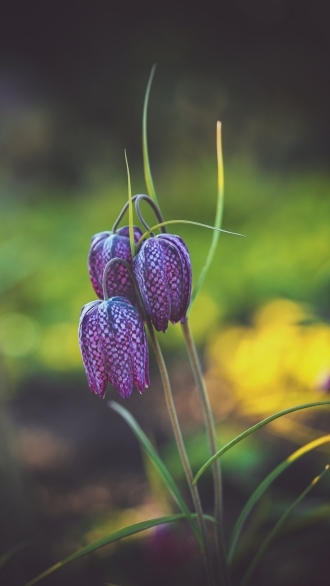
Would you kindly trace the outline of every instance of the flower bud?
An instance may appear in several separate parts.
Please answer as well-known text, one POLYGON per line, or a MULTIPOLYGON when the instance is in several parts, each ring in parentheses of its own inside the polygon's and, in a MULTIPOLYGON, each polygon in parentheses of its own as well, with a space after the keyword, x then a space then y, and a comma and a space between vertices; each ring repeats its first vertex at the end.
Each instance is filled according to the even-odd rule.
POLYGON ((173 323, 185 320, 186 314, 190 301, 192 276, 189 252, 184 242, 179 236, 167 234, 162 234, 152 237, 143 243, 133 262, 133 269, 146 310, 156 330, 166 332, 169 320, 173 323))
MULTIPOLYGON (((88 258, 88 268, 90 277, 94 290, 99 298, 103 300, 103 293, 102 282, 104 269, 108 261, 113 258, 118 257, 123 259, 130 263, 132 262, 129 235, 129 227, 125 226, 115 233, 107 232, 102 232, 97 234, 92 237, 91 246, 88 258)), ((108 296, 122 295, 128 298, 134 303, 136 298, 133 282, 126 267, 120 263, 116 263, 108 270, 106 283, 108 296)), ((134 226, 134 238, 136 244, 142 235, 141 231, 138 227, 134 226)))
POLYGON ((108 381, 112 384, 123 398, 127 399, 131 395, 134 385, 141 394, 149 384, 149 363, 148 348, 145 330, 139 312, 126 298, 118 296, 104 301, 94 301, 84 306, 81 313, 79 325, 79 342, 89 386, 94 393, 103 399, 108 381))

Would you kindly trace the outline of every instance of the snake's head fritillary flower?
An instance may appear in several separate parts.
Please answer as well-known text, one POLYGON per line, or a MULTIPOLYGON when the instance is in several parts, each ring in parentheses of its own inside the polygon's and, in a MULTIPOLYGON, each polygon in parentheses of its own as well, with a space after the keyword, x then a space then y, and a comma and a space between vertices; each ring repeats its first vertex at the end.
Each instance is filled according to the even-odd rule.
MULTIPOLYGON (((92 237, 91 246, 88 258, 88 268, 90 277, 94 290, 99 298, 103 300, 103 293, 102 282, 104 269, 108 261, 113 258, 118 257, 123 259, 130 263, 132 262, 129 235, 129 229, 126 225, 115 233, 108 232, 102 232, 97 234, 92 237)), ((116 295, 128 297, 134 304, 136 297, 133 282, 126 267, 120 263, 116 263, 108 270, 106 283, 108 296, 111 297, 116 295)), ((142 235, 141 229, 134 225, 134 238, 136 244, 142 235)))
POLYGON ((169 319, 173 324, 185 320, 186 314, 190 301, 192 278, 191 264, 188 250, 184 242, 179 236, 168 234, 162 234, 152 237, 143 243, 133 262, 133 268, 135 275, 146 310, 156 330, 166 332, 169 319))
POLYGON ((117 296, 104 301, 94 301, 84 306, 81 313, 79 325, 79 342, 89 386, 94 393, 103 399, 108 381, 112 384, 124 399, 130 398, 134 385, 141 394, 149 384, 149 363, 148 348, 145 330, 138 310, 125 297, 117 296))

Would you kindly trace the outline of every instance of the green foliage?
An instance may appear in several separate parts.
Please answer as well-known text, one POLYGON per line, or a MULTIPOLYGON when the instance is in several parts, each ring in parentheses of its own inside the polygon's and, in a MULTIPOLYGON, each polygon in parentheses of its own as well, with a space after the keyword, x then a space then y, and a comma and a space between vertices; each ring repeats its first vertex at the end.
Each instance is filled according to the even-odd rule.
POLYGON ((177 504, 184 514, 192 529, 199 544, 201 545, 201 540, 200 533, 192 517, 178 488, 167 467, 166 467, 148 438, 129 411, 128 411, 116 402, 110 401, 109 406, 121 415, 136 436, 142 447, 150 459, 155 468, 177 504))
MULTIPOLYGON (((134 534, 144 531, 149 528, 168 523, 172 523, 186 518, 185 515, 178 514, 149 520, 122 528, 101 538, 96 540, 63 559, 46 570, 33 579, 28 582, 25 586, 31 586, 42 580, 42 579, 58 570, 64 566, 109 544, 134 534)), ((205 519, 213 522, 213 518, 209 516, 205 516, 205 519)))
POLYGON ((231 536, 228 553, 228 560, 230 564, 233 559, 236 544, 245 521, 252 509, 257 503, 264 493, 280 474, 286 470, 287 468, 301 457, 312 450, 313 450, 326 443, 330 442, 330 435, 326 435, 305 445, 294 452, 282 462, 262 481, 253 493, 248 500, 237 520, 231 536))
POLYGON ((294 510, 303 500, 317 483, 318 483, 328 470, 330 466, 327 466, 323 472, 312 481, 293 503, 283 514, 270 532, 264 540, 260 546, 249 567, 242 581, 241 586, 247 586, 254 571, 257 565, 264 554, 266 550, 270 544, 275 538, 286 521, 289 516, 294 510))
POLYGON ((224 446, 202 466, 193 479, 195 484, 201 476, 212 464, 216 459, 220 457, 234 446, 253 433, 264 426, 278 418, 294 412, 310 408, 321 406, 330 406, 330 401, 324 401, 322 402, 315 402, 307 404, 296 406, 293 407, 274 414, 266 418, 248 429, 236 437, 224 446))

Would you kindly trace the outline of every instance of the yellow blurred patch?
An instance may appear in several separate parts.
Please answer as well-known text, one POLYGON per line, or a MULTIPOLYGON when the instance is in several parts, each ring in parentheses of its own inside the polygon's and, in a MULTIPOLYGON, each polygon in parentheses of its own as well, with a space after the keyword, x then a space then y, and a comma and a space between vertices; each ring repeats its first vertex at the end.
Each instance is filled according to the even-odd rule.
POLYGON ((198 343, 204 340, 206 337, 214 327, 220 315, 220 309, 216 302, 207 294, 200 293, 197 297, 189 316, 190 325, 196 342, 198 343))
MULTIPOLYGON (((302 322, 311 316, 303 306, 286 300, 274 300, 263 307, 255 314, 252 326, 231 327, 215 335, 208 349, 209 369, 208 376, 218 380, 219 395, 217 401, 215 391, 211 392, 211 401, 216 412, 221 416, 221 394, 230 394, 233 404, 244 414, 265 416, 290 406, 322 399, 322 390, 320 382, 330 373, 330 327, 324 324, 303 325, 302 322)), ((281 421, 277 428, 288 431, 290 427, 281 421)), ((212 389, 216 388, 213 381, 212 389)))
POLYGON ((82 361, 78 341, 78 333, 77 324, 63 322, 52 325, 45 331, 40 348, 40 359, 50 368, 63 371, 76 367, 82 366, 82 361))

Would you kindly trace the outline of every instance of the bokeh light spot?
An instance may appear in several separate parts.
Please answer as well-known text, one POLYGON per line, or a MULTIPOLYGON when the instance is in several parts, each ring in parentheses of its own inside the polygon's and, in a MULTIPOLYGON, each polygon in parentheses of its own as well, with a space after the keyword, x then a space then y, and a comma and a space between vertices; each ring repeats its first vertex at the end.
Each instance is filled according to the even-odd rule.
POLYGON ((37 344, 39 338, 38 323, 30 317, 26 315, 18 313, 10 313, 1 317, 0 322, 0 350, 5 356, 14 357, 18 357, 23 356, 33 351, 37 344))

